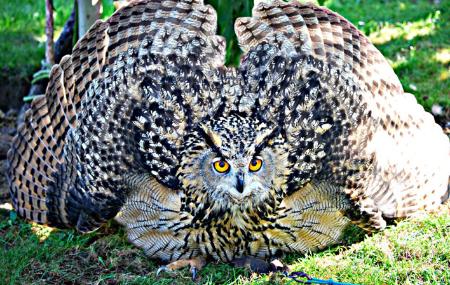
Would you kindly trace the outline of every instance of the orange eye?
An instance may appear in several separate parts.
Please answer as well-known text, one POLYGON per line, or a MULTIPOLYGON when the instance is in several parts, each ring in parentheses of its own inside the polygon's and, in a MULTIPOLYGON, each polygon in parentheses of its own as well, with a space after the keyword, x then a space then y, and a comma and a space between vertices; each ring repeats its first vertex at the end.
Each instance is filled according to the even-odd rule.
POLYGON ((255 172, 261 169, 262 165, 262 160, 260 159, 255 158, 253 159, 252 159, 249 165, 249 170, 253 172, 255 172))
POLYGON ((220 173, 224 173, 228 172, 230 167, 229 163, 224 160, 219 160, 213 163, 213 165, 215 170, 220 173))

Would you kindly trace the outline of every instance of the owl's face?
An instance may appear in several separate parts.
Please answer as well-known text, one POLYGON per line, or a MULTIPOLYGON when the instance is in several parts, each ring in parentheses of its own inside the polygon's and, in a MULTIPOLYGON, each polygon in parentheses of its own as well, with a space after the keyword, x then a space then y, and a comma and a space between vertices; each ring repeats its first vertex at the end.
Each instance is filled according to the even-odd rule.
POLYGON ((287 165, 287 153, 284 142, 277 134, 276 130, 257 120, 236 115, 230 115, 229 117, 221 118, 200 126, 187 140, 182 162, 178 172, 178 177, 182 183, 182 187, 195 202, 205 204, 212 210, 220 210, 241 211, 246 208, 256 206, 282 193, 286 175, 287 165))

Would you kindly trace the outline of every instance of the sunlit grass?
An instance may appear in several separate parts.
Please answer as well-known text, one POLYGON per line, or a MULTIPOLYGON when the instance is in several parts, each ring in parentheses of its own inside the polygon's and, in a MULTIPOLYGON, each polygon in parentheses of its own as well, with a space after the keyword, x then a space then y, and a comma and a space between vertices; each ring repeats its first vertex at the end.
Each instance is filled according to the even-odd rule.
POLYGON ((450 43, 449 33, 450 29, 450 1, 428 1, 424 0, 418 1, 389 1, 329 0, 324 3, 332 9, 338 12, 355 24, 362 31, 366 34, 392 65, 406 92, 414 94, 419 102, 429 111, 433 105, 437 104, 445 108, 450 108, 450 86, 448 54, 450 43))
POLYGON ((435 60, 445 65, 450 63, 450 48, 442 48, 437 51, 434 56, 435 60))
POLYGON ((436 11, 435 13, 430 15, 425 19, 420 19, 416 21, 412 22, 400 23, 385 23, 381 24, 379 30, 376 31, 369 34, 369 38, 371 42, 377 45, 384 44, 392 40, 397 39, 402 39, 408 41, 413 39, 418 36, 425 36, 430 35, 435 32, 436 28, 435 21, 439 21, 440 15, 440 11, 436 11))
POLYGON ((46 240, 49 236, 55 229, 55 228, 50 227, 43 225, 42 225, 35 223, 31 223, 31 230, 33 233, 33 234, 37 236, 39 240, 39 242, 42 242, 46 240))
MULTIPOLYGON (((43 241, 33 230, 33 226, 5 212, 0 213, 0 248, 0 279, 6 284, 57 284, 77 282, 83 284, 104 284, 108 280, 124 284, 192 284, 188 268, 174 273, 165 273, 158 277, 155 273, 159 265, 144 255, 142 251, 128 243, 124 232, 115 225, 106 226, 95 233, 82 235, 69 230, 52 231, 43 241)), ((390 285, 399 284, 449 284, 450 280, 449 262, 450 258, 450 237, 449 233, 450 217, 448 207, 443 207, 440 214, 435 214, 412 220, 406 220, 382 232, 364 238, 364 234, 356 229, 350 230, 343 245, 332 247, 322 252, 309 254, 305 256, 291 255, 282 260, 294 271, 303 271, 315 278, 360 284, 390 285)), ((201 278, 199 284, 231 284, 242 285, 271 284, 293 284, 281 274, 262 275, 251 273, 246 269, 237 268, 221 263, 210 263, 200 272, 201 278)))

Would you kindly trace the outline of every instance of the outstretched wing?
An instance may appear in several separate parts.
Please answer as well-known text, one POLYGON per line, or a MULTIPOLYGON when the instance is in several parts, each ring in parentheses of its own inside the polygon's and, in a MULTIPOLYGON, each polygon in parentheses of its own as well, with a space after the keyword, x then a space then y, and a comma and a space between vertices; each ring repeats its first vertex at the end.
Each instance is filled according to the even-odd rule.
POLYGON ((237 19, 235 29, 241 46, 245 53, 241 69, 246 88, 240 99, 239 109, 245 112, 254 112, 268 120, 284 126, 282 131, 292 146, 290 158, 292 168, 287 191, 294 191, 313 179, 324 180, 340 186, 353 203, 354 209, 346 213, 366 228, 381 228, 385 226, 385 219, 409 216, 423 209, 428 210, 437 207, 448 195, 447 188, 450 171, 450 143, 430 114, 426 113, 411 94, 405 94, 397 77, 380 52, 350 23, 339 15, 323 7, 293 1, 289 3, 274 1, 269 4, 261 3, 254 8, 253 17, 237 19))
POLYGON ((92 230, 116 214, 128 193, 129 179, 134 173, 149 172, 158 180, 169 187, 173 187, 177 184, 174 174, 177 163, 177 149, 183 136, 193 123, 213 112, 219 104, 220 84, 224 61, 224 40, 216 35, 216 13, 210 6, 205 6, 200 0, 168 1, 147 0, 143 1, 133 1, 105 21, 97 21, 74 48, 72 55, 64 57, 59 65, 53 66, 46 95, 34 100, 8 154, 9 168, 9 183, 14 206, 20 215, 34 221, 62 227, 74 226, 83 231, 92 230))

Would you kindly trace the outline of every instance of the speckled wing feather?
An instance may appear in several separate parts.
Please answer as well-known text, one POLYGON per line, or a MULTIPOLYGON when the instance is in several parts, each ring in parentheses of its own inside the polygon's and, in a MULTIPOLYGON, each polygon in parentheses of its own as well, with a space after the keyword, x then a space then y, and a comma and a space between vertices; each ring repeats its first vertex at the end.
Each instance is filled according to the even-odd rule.
POLYGON ((405 94, 397 77, 380 52, 350 23, 339 15, 325 8, 293 1, 289 2, 274 1, 270 3, 261 3, 254 8, 253 17, 237 19, 235 29, 241 46, 245 53, 241 67, 245 89, 240 99, 239 109, 244 112, 252 112, 283 127, 281 131, 290 141, 292 150, 289 158, 292 168, 287 191, 292 192, 314 179, 322 180, 342 188, 354 205, 346 214, 366 229, 378 229, 386 226, 386 219, 410 216, 422 210, 435 209, 448 195, 448 180, 450 172, 450 143, 430 114, 426 113, 411 94, 405 94))
POLYGON ((159 182, 174 186, 173 174, 175 167, 173 160, 177 155, 176 146, 192 122, 214 111, 219 103, 211 99, 211 93, 216 91, 218 78, 224 57, 224 40, 215 35, 216 17, 214 10, 198 1, 156 1, 134 1, 118 11, 106 21, 97 21, 74 48, 72 55, 64 57, 60 63, 52 68, 49 85, 45 95, 33 101, 8 155, 9 167, 9 182, 14 206, 20 215, 37 222, 63 227, 75 226, 82 231, 92 230, 116 214, 129 190, 126 177, 133 171, 151 172, 159 182), (196 100, 206 101, 204 105, 197 107, 196 100))

